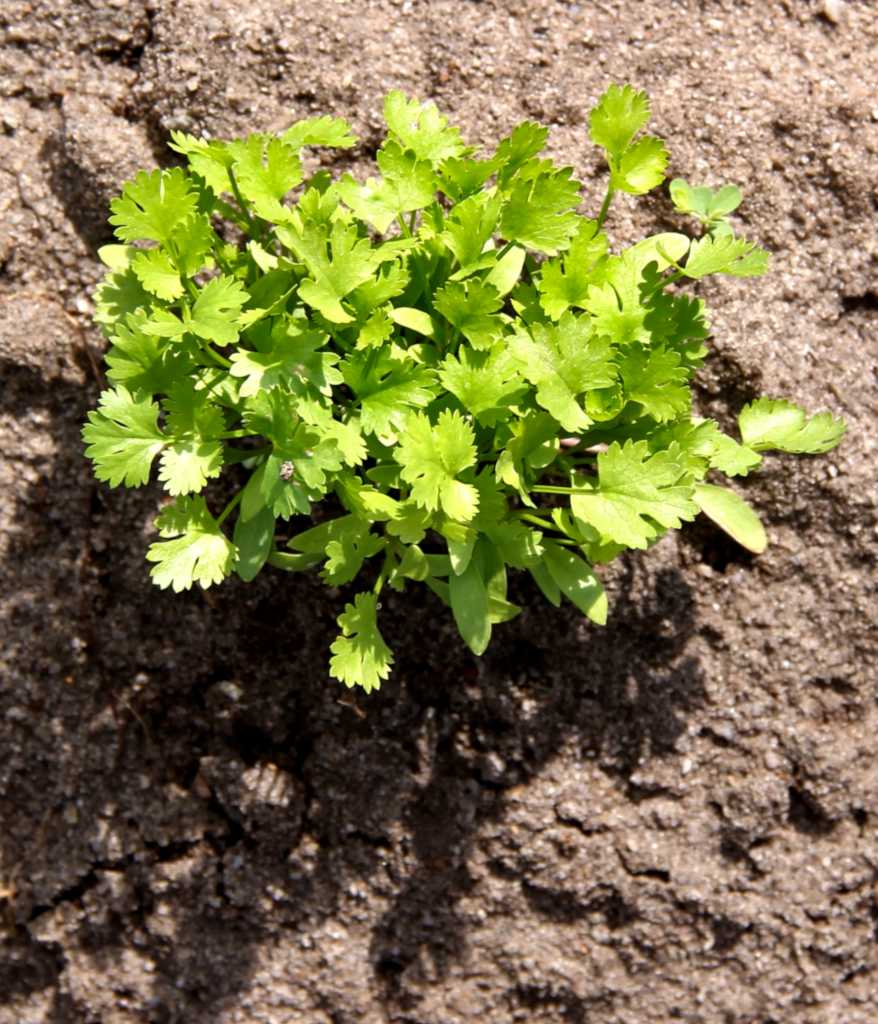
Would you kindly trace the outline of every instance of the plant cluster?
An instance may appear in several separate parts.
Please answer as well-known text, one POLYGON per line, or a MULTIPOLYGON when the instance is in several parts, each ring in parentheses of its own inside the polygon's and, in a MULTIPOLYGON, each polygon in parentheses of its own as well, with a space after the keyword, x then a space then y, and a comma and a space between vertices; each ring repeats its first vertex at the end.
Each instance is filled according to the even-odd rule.
POLYGON ((394 659, 376 624, 381 590, 423 582, 449 606, 464 641, 478 655, 488 646, 493 627, 520 612, 507 598, 507 570, 528 571, 552 604, 566 598, 597 624, 607 616, 607 599, 594 567, 630 548, 643 550, 702 511, 753 552, 764 549, 765 535, 755 514, 734 491, 706 481, 709 473, 742 477, 760 465, 763 451, 826 452, 839 441, 844 425, 825 412, 811 417, 786 400, 759 399, 740 411, 738 440, 692 412, 691 379, 707 354, 708 325, 703 302, 680 289, 710 274, 760 275, 767 267, 767 253, 734 233, 728 219, 742 198, 734 185, 714 191, 674 180, 669 191, 677 209, 698 219, 698 238, 668 231, 612 253, 603 227, 614 196, 644 194, 663 183, 668 157, 663 141, 642 132, 651 114, 645 93, 611 85, 590 115, 590 135, 610 166, 605 200, 596 219, 579 214, 581 182, 543 155, 548 130, 524 121, 487 156, 477 154, 435 108, 391 91, 384 104, 387 136, 377 153, 378 174, 364 182, 304 169, 308 147, 351 148, 356 142, 344 120, 324 117, 298 122, 279 136, 260 134, 222 143, 174 132, 172 144, 187 166, 139 173, 112 204, 111 222, 120 243, 101 249, 107 273, 96 294, 96 318, 109 338, 106 389, 82 432, 98 478, 112 486, 143 486, 154 468, 171 500, 156 519, 160 538, 147 549, 153 581, 163 588, 208 587, 233 574, 249 582, 267 565, 295 571, 318 567, 327 585, 349 585, 375 559, 378 578, 345 606, 331 650, 331 673, 341 682, 371 690, 387 677, 394 659), (235 493, 216 513, 213 494, 229 494, 235 493))

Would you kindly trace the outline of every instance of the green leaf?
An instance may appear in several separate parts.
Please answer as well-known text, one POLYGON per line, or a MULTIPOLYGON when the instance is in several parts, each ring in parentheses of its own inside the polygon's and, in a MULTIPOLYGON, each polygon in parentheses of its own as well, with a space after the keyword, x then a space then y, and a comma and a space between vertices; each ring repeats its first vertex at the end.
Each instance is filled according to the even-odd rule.
POLYGON ((453 520, 466 523, 474 517, 478 509, 478 492, 472 484, 459 481, 457 476, 476 462, 476 452, 473 429, 458 412, 446 410, 440 413, 435 427, 426 415, 417 412, 408 417, 405 431, 394 451, 394 457, 402 467, 402 478, 412 485, 412 497, 418 505, 431 511, 441 508, 453 520))
POLYGON ((486 193, 471 196, 459 203, 454 207, 445 223, 445 229, 441 237, 445 245, 451 250, 461 267, 465 268, 474 263, 481 257, 487 243, 491 240, 496 229, 503 200, 503 195, 486 193))
POLYGON ((258 575, 265 563, 271 550, 275 532, 275 516, 271 509, 264 506, 247 520, 240 514, 236 522, 233 539, 238 552, 238 557, 235 567, 236 574, 246 582, 250 582, 258 575))
POLYGON ((532 324, 529 333, 514 334, 510 342, 510 351, 521 375, 537 387, 537 403, 552 414, 566 431, 585 430, 592 422, 578 399, 585 392, 610 386, 616 379, 616 369, 612 359, 612 349, 608 339, 594 336, 588 319, 567 312, 556 325, 532 324))
POLYGON ((669 156, 662 140, 652 136, 645 136, 630 147, 617 160, 611 162, 611 186, 617 190, 636 195, 644 194, 659 185, 664 181, 669 156))
POLYGON ((197 336, 209 341, 213 341, 222 346, 233 344, 238 338, 239 331, 236 322, 241 310, 249 295, 240 281, 226 276, 219 276, 208 281, 200 291, 192 309, 188 327, 197 336))
POLYGON ((374 276, 380 264, 396 257, 394 251, 373 247, 367 238, 360 238, 356 227, 337 220, 327 235, 320 226, 306 225, 301 232, 291 224, 278 228, 278 236, 306 267, 309 275, 299 286, 299 297, 333 323, 342 324, 353 322, 354 318, 341 304, 343 299, 374 276))
POLYGON ((122 385, 101 394, 97 411, 89 411, 87 424, 83 427, 82 436, 87 445, 86 454, 94 464, 94 472, 98 479, 115 488, 123 483, 129 487, 139 487, 148 481, 153 460, 166 445, 167 439, 157 424, 159 406, 146 394, 132 394, 122 385))
POLYGON ((691 403, 687 369, 683 367, 678 352, 660 347, 647 349, 638 344, 628 347, 618 364, 627 400, 639 403, 647 414, 661 423, 688 414, 691 403))
POLYGON ((448 355, 440 366, 439 380, 480 423, 491 426, 500 418, 509 418, 509 409, 523 394, 525 390, 507 348, 501 344, 497 346, 490 352, 476 352, 462 345, 457 356, 448 355))
POLYGON ((548 128, 535 122, 524 121, 514 128, 511 134, 500 142, 492 161, 497 169, 499 185, 504 188, 515 175, 543 150, 548 137, 548 128))
POLYGON ((693 242, 687 260, 681 271, 689 278, 698 279, 714 273, 724 273, 740 277, 759 276, 765 273, 768 267, 769 254, 754 243, 732 235, 714 236, 707 235, 693 242))
POLYGON ((105 357, 108 368, 107 376, 112 383, 125 386, 130 392, 144 391, 153 394, 167 394, 174 384, 192 373, 196 364, 186 346, 172 345, 141 330, 145 316, 141 313, 129 316, 127 322, 120 322, 116 324, 111 340, 112 344, 105 357))
POLYGON ((396 324, 428 338, 435 339, 437 330, 437 322, 425 311, 410 307, 395 307, 390 310, 389 317, 396 324))
MULTIPOLYGON (((143 287, 140 281, 126 263, 126 269, 108 272, 98 285, 94 293, 95 311, 94 320, 104 328, 105 333, 111 333, 117 323, 124 321, 128 316, 146 309, 152 304, 153 298, 143 287)), ((103 251, 110 248, 127 249, 130 247, 106 246, 103 251)))
POLYGON ((497 314, 504 302, 493 286, 477 278, 461 282, 450 281, 434 295, 434 305, 436 310, 458 329, 475 349, 487 349, 503 334, 505 327, 504 318, 497 314))
POLYGON ((327 583, 334 586, 341 586, 353 580, 358 574, 365 560, 385 548, 387 544, 387 540, 370 532, 370 524, 352 516, 334 522, 339 526, 325 545, 326 562, 322 574, 327 583))
POLYGON ((168 442, 161 456, 159 476, 169 494, 180 495, 201 491, 209 479, 219 475, 223 465, 223 444, 219 437, 226 428, 222 411, 210 402, 209 392, 194 390, 188 382, 184 381, 174 387, 166 402, 168 442))
POLYGON ((749 551, 758 554, 762 553, 767 545, 767 538, 761 522, 752 507, 733 491, 715 486, 701 483, 695 486, 694 499, 700 510, 736 541, 749 551))
POLYGON ((388 141, 377 154, 376 159, 382 175, 380 179, 371 178, 362 186, 347 175, 338 184, 339 195, 355 214, 383 235, 399 215, 424 208, 434 201, 437 184, 432 164, 426 160, 420 160, 414 152, 401 148, 397 142, 388 141))
POLYGON ((303 382, 309 382, 322 393, 330 394, 332 385, 342 383, 343 377, 335 367, 340 357, 335 353, 321 350, 328 340, 327 334, 308 328, 306 321, 289 318, 277 321, 271 333, 268 348, 263 351, 252 351, 240 348, 232 354, 229 373, 234 377, 242 379, 240 393, 242 397, 250 397, 263 390, 268 390, 283 385, 300 393, 303 382))
POLYGON ((572 178, 572 168, 540 174, 532 179, 516 180, 512 183, 508 199, 502 211, 500 233, 506 239, 550 256, 568 247, 570 240, 578 231, 581 219, 574 211, 580 201, 580 183, 572 178))
POLYGON ((490 641, 491 633, 491 621, 489 611, 489 596, 477 559, 471 559, 465 571, 459 575, 452 574, 449 579, 449 595, 452 612, 460 634, 464 641, 473 653, 478 656, 484 653, 490 641))
POLYGON ((420 159, 428 161, 434 166, 449 158, 458 157, 467 150, 460 137, 459 129, 448 126, 447 119, 440 114, 435 104, 431 102, 425 103, 408 99, 402 91, 394 90, 387 95, 384 104, 384 116, 392 137, 398 140, 404 148, 412 151, 420 159))
POLYGON ((809 418, 803 409, 786 400, 762 398, 744 407, 738 417, 739 428, 745 444, 756 450, 775 449, 791 453, 814 454, 826 452, 837 446, 845 432, 845 422, 825 411, 809 418))
POLYGON ((302 182, 302 165, 296 148, 277 138, 253 134, 235 150, 236 159, 233 170, 241 195, 261 218, 273 222, 288 220, 291 215, 290 209, 282 204, 282 200, 288 192, 302 182))
POLYGON ((202 496, 180 498, 158 516, 156 523, 164 540, 152 544, 147 551, 147 560, 155 563, 150 573, 154 583, 163 589, 170 587, 176 592, 188 589, 197 582, 203 589, 221 581, 231 573, 237 556, 236 547, 222 532, 217 522, 211 515, 202 496))
POLYGON ((559 589, 580 611, 597 624, 604 625, 607 619, 608 607, 607 599, 603 586, 590 565, 575 553, 552 542, 546 541, 544 545, 544 558, 546 567, 552 579, 559 589))
POLYGON ((295 150, 308 146, 317 146, 347 149, 357 144, 357 138, 351 134, 350 125, 344 119, 324 115, 319 117, 299 121, 290 126, 281 136, 285 144, 295 150))
POLYGON ((678 178, 671 181, 669 188, 671 199, 678 211, 696 216, 702 224, 708 225, 725 217, 736 209, 742 201, 741 191, 735 185, 726 185, 715 191, 707 187, 693 187, 683 179, 678 178))
POLYGON ((526 505, 533 507, 533 502, 526 491, 530 470, 542 468, 551 463, 556 456, 558 448, 557 438, 558 428, 554 418, 543 412, 531 412, 509 424, 510 437, 496 462, 495 471, 497 480, 515 488, 526 505))
POLYGON ((610 156, 619 157, 625 151, 636 134, 648 123, 650 116, 650 105, 645 92, 636 90, 630 85, 620 86, 613 84, 605 91, 592 111, 589 120, 591 138, 595 144, 606 150, 610 156))
POLYGON ((112 214, 109 219, 114 226, 116 236, 126 242, 150 240, 165 244, 169 242, 175 229, 195 214, 197 199, 182 169, 174 168, 169 170, 142 171, 123 187, 122 196, 111 200, 112 214))
POLYGON ((538 285, 541 305, 551 319, 558 320, 567 309, 576 306, 583 308, 586 301, 589 287, 595 280, 595 273, 606 255, 608 244, 607 236, 598 230, 596 221, 582 219, 566 253, 542 264, 538 285))
POLYGON ((200 139, 179 131, 172 131, 169 145, 171 149, 186 156, 188 164, 192 171, 204 180, 210 189, 218 196, 222 193, 232 191, 227 169, 232 165, 233 158, 227 143, 200 139))
POLYGON ((131 269, 140 281, 145 290, 163 300, 172 301, 180 297, 184 291, 180 275, 167 254, 160 250, 139 251, 131 260, 131 269))
POLYGON ((371 359, 367 353, 356 353, 347 357, 340 366, 345 382, 359 399, 363 430, 381 437, 402 429, 411 410, 427 406, 433 397, 434 374, 429 370, 409 366, 395 360, 385 351, 371 359))
POLYGON ((379 688, 382 680, 388 678, 393 660, 393 655, 385 643, 377 627, 377 596, 369 593, 357 594, 353 604, 347 604, 344 611, 337 620, 342 633, 331 645, 332 657, 330 663, 331 675, 349 687, 362 686, 367 693, 379 688))
POLYGON ((621 447, 617 441, 597 456, 598 481, 594 482, 579 477, 576 482, 578 490, 571 495, 570 504, 574 517, 587 526, 594 527, 602 537, 627 547, 644 548, 660 534, 655 524, 666 528, 679 527, 682 520, 692 520, 699 510, 692 497, 694 484, 678 446, 672 446, 669 450, 650 453, 646 441, 627 441, 621 447))

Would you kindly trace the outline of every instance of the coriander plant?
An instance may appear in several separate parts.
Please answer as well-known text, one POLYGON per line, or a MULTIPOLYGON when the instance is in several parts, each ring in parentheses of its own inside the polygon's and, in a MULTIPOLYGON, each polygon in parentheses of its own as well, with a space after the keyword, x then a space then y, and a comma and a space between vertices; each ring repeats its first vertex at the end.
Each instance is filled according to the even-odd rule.
POLYGON ((742 199, 734 185, 713 191, 674 180, 669 191, 677 210, 697 218, 697 237, 663 232, 612 253, 603 225, 616 194, 642 195, 663 183, 668 156, 661 140, 641 133, 651 114, 645 93, 611 85, 590 115, 590 135, 610 166, 606 197, 595 220, 578 213, 581 186, 570 169, 541 156, 548 130, 524 121, 487 156, 479 156, 437 110, 394 91, 384 101, 387 136, 377 154, 378 174, 364 182, 305 170, 302 152, 315 145, 348 149, 356 144, 345 121, 328 117, 300 121, 282 133, 220 143, 173 132, 172 146, 187 166, 139 173, 113 202, 111 220, 120 243, 100 250, 108 273, 96 292, 96 319, 109 337, 107 389, 82 432, 98 478, 112 486, 143 486, 158 459, 158 478, 172 499, 156 519, 160 539, 148 548, 152 579, 162 588, 207 587, 233 574, 249 582, 267 565, 292 572, 318 567, 328 585, 350 584, 371 559, 377 568, 340 615, 329 668, 338 681, 371 690, 388 676, 393 658, 376 622, 381 590, 423 582, 449 606, 464 641, 476 655, 486 650, 493 628, 521 610, 507 599, 507 569, 528 571, 552 604, 565 597, 597 624, 606 621, 607 599, 594 568, 629 548, 642 549, 702 511, 746 548, 759 553, 767 543, 758 517, 734 491, 707 480, 709 475, 744 476, 760 464, 763 451, 823 453, 839 443, 844 423, 823 412, 810 418, 788 400, 763 398, 744 407, 738 418, 740 441, 692 414, 691 379, 708 352, 705 304, 680 289, 710 274, 758 276, 767 269, 767 252, 735 235, 728 219, 742 199))

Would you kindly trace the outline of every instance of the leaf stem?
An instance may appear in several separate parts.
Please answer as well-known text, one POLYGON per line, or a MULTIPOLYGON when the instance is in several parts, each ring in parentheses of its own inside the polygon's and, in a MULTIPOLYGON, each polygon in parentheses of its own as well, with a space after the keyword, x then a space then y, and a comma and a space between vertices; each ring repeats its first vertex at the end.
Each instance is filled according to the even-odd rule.
POLYGON ((610 206, 616 191, 611 184, 608 184, 607 190, 597 221, 597 229, 600 230, 602 228, 608 214, 610 206))
POLYGON ((246 220, 248 228, 251 234, 258 238, 262 237, 263 233, 257 226, 250 213, 249 208, 240 191, 233 169, 230 166, 227 171, 233 194, 246 220))
POLYGON ((242 487, 226 506, 220 515, 217 520, 217 526, 221 526, 224 521, 243 499, 244 489, 242 487))
POLYGON ((255 436, 259 436, 258 434, 246 429, 238 429, 224 432, 216 436, 217 438, 222 440, 255 436))
POLYGON ((212 359, 216 364, 224 369, 231 368, 232 362, 214 350, 211 346, 209 342, 202 341, 201 346, 202 351, 212 359))

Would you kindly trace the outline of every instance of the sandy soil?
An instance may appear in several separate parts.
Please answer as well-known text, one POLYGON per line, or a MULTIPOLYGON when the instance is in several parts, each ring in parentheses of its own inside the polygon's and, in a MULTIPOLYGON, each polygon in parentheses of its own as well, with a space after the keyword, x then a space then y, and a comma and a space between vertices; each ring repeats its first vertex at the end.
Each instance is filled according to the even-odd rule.
MULTIPOLYGON (((878 1017, 878 524, 878 6, 873 2, 628 2, 311 0, 5 0, 0 9, 0 560, 0 1023, 115 1024, 578 1022, 582 1024, 873 1024, 878 1017), (399 655, 394 677, 375 698, 354 700, 325 676, 326 650, 344 593, 327 593, 317 580, 265 574, 254 583, 170 597, 151 588, 143 556, 159 491, 112 492, 92 480, 77 434, 99 388, 101 340, 88 315, 109 198, 137 168, 167 161, 170 128, 228 136, 327 111, 350 117, 364 141, 354 158, 362 165, 378 135, 381 96, 392 86, 438 100, 475 141, 490 143, 525 116, 551 124, 553 150, 574 165, 598 203, 603 172, 585 134, 585 113, 608 82, 630 80, 648 90, 677 174, 708 183, 738 182, 747 195, 738 223, 777 255, 768 279, 710 284, 715 355, 698 384, 702 406, 725 416, 760 391, 843 413, 851 429, 841 449, 822 460, 773 459, 745 488, 770 528, 771 550, 755 560, 699 525, 606 573, 615 608, 606 631, 547 607, 522 583, 515 598, 529 606, 477 662, 452 637, 449 616, 428 593, 389 600, 382 621, 399 655)), ((619 243, 676 223, 664 198, 615 207, 609 229, 619 243)))

